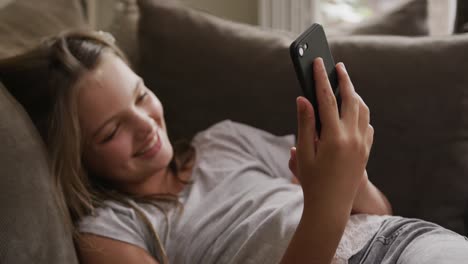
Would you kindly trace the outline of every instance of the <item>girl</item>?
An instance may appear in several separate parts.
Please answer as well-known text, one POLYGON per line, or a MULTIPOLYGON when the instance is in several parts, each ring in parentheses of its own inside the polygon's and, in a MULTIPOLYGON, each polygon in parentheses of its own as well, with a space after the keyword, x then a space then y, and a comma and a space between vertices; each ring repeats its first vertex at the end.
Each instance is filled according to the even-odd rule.
POLYGON ((313 62, 323 131, 319 139, 316 135, 314 111, 311 104, 303 97, 297 98, 298 138, 296 148, 293 135, 278 137, 252 127, 227 120, 219 123, 197 134, 190 144, 171 144, 167 132, 162 105, 154 93, 159 87, 146 87, 142 79, 131 70, 125 57, 108 34, 92 32, 68 32, 48 39, 32 51, 0 62, 0 77, 10 91, 26 109, 47 145, 58 192, 62 194, 72 220, 71 224, 81 263, 394 263, 464 263, 468 261, 468 243, 465 238, 438 225, 420 220, 391 216, 391 207, 384 195, 369 181, 365 169, 373 140, 373 129, 369 122, 369 110, 356 92, 342 63, 336 66, 343 99, 341 118, 321 60, 313 62))

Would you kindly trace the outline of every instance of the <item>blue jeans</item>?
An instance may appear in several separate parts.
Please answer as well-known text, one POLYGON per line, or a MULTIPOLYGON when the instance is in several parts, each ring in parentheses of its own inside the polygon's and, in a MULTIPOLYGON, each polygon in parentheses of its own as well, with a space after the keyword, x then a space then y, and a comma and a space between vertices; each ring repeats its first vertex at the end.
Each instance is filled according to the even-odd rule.
POLYGON ((468 263, 468 238, 444 228, 436 224, 417 219, 397 217, 393 217, 385 220, 376 234, 367 244, 364 248, 349 259, 349 264, 374 264, 378 263, 393 264, 451 264, 468 263))

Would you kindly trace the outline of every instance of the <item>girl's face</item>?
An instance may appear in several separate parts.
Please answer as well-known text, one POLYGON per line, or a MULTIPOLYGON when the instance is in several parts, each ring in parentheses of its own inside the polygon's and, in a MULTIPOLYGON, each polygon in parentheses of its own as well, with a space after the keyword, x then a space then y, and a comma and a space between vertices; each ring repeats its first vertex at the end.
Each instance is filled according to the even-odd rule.
POLYGON ((96 69, 86 75, 79 85, 78 102, 78 108, 79 120, 85 142, 83 153, 83 159, 87 168, 97 175, 106 179, 119 186, 131 187, 140 185, 151 177, 159 177, 161 182, 173 155, 173 150, 167 135, 162 104, 154 94, 144 84, 141 78, 134 73, 120 58, 108 52, 104 52, 96 69))

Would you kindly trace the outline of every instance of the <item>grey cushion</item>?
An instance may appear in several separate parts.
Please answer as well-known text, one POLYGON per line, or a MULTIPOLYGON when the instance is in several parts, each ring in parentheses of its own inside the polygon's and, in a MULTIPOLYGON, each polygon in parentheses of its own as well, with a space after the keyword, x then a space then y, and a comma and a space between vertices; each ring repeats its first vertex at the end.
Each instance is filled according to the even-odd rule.
POLYGON ((46 36, 53 35, 65 29, 85 26, 85 20, 80 0, 46 0, 42 1, 19 0, 15 0, 0 9, 0 58, 8 57, 22 52, 37 44, 40 40, 46 36))
POLYGON ((0 264, 24 264, 28 263, 49 264, 78 263, 71 236, 66 231, 55 200, 53 195, 52 178, 47 165, 45 147, 26 113, 7 91, 5 87, 0 82, 0 136, 2 144, 0 151, 0 207, 2 211, 0 215, 0 264))
MULTIPOLYGON (((335 59, 346 63, 357 90, 371 108, 372 123, 376 130, 375 141, 368 167, 371 180, 386 193, 393 205, 396 214, 411 217, 417 217, 433 221, 465 235, 468 230, 465 225, 468 200, 468 147, 465 136, 468 131, 468 121, 464 115, 468 110, 468 77, 465 73, 468 68, 468 36, 441 38, 422 37, 358 36, 339 38, 330 38, 330 43, 335 59)), ((288 47, 292 39, 276 33, 262 31, 257 28, 227 21, 177 5, 172 1, 139 0, 141 7, 140 36, 141 61, 139 70, 148 85, 164 103, 170 136, 173 140, 182 137, 189 138, 196 132, 217 121, 227 118, 246 123, 277 134, 295 133, 296 124, 295 99, 300 92, 289 57, 288 47)))
POLYGON ((416 38, 394 37, 351 37, 331 40, 332 51, 337 61, 344 61, 356 88, 371 110, 371 122, 375 129, 375 138, 368 169, 370 177, 387 195, 394 206, 396 214, 412 217, 417 217, 432 221, 463 234, 467 234, 468 179, 468 142, 466 137, 468 130, 468 120, 466 116, 468 112, 468 52, 468 35, 433 38, 429 37, 416 38))

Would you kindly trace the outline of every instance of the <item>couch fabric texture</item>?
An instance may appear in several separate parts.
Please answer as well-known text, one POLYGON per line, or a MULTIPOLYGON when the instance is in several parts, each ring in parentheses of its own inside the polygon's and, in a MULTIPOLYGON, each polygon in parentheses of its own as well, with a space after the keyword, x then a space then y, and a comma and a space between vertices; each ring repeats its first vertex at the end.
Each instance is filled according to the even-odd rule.
POLYGON ((15 0, 0 9, 0 58, 8 57, 22 52, 34 46, 46 36, 57 34, 61 31, 66 29, 78 27, 84 27, 85 21, 82 6, 79 0, 49 0, 43 1, 15 0))
MULTIPOLYGON (((0 136, 2 144, 0 151, 0 207, 3 211, 0 217, 0 263, 13 263, 17 264, 36 263, 41 264, 78 263, 76 254, 71 236, 65 229, 60 212, 53 194, 53 180, 47 165, 47 156, 44 144, 23 107, 13 98, 4 85, 0 81, 0 136)), ((0 9, 0 58, 9 57, 25 51, 34 46, 45 37, 69 28, 78 28, 86 26, 82 6, 78 0, 55 0, 39 1, 18 0, 11 1, 0 9)))
POLYGON ((0 136, 2 144, 0 151, 0 165, 1 171, 0 184, 1 188, 0 195, 0 207, 2 211, 0 218, 0 263, 13 263, 17 264, 36 263, 42 264, 69 263, 78 263, 70 234, 66 232, 62 220, 61 214, 58 209, 52 185, 52 178, 47 163, 47 156, 44 144, 24 109, 8 92, 2 83, 0 83, 0 136))
POLYGON ((468 132, 468 76, 465 71, 468 67, 468 34, 459 37, 421 38, 384 37, 379 38, 359 37, 349 37, 345 39, 335 39, 332 43, 332 51, 336 59, 345 63, 356 88, 371 110, 371 122, 375 129, 374 143, 368 167, 370 178, 388 197, 394 207, 395 214, 432 221, 463 234, 468 232, 466 224, 468 199, 468 144, 466 136, 468 132))

